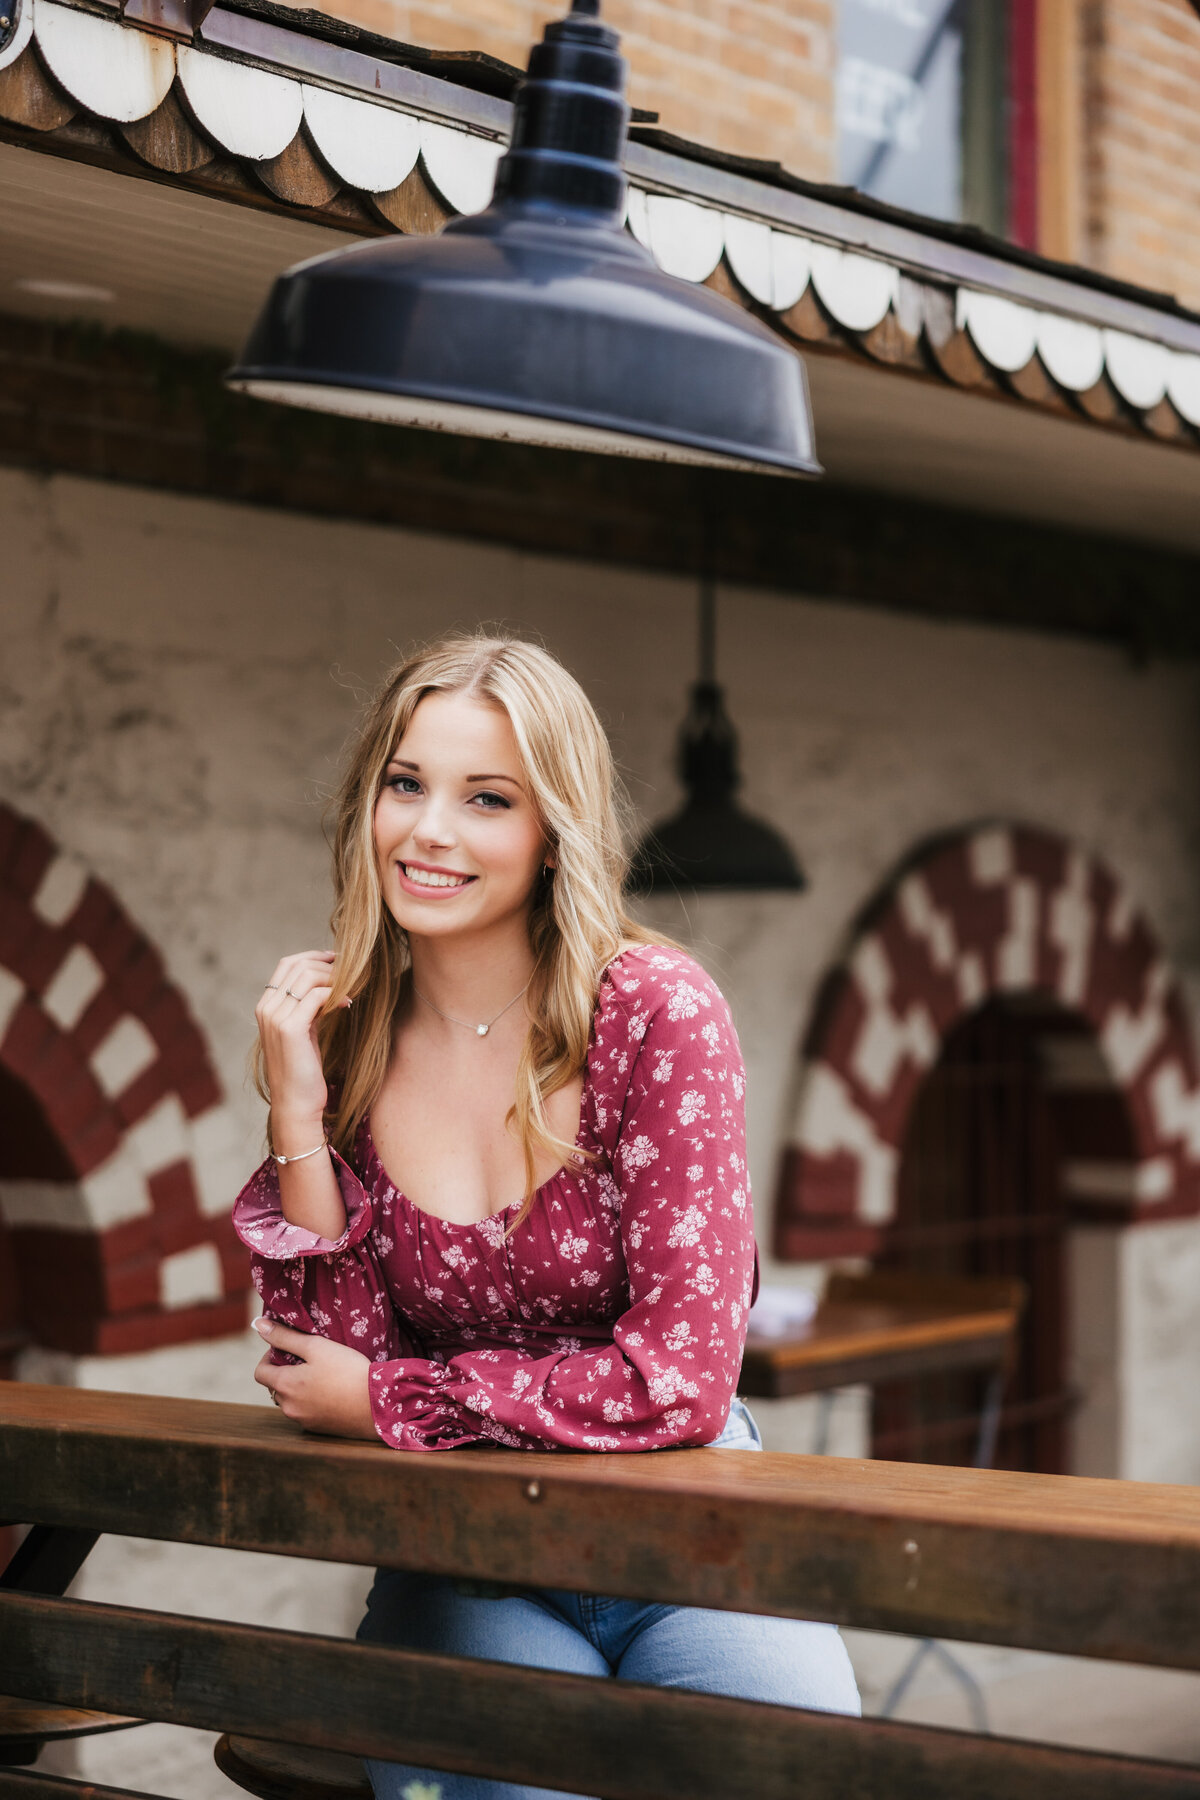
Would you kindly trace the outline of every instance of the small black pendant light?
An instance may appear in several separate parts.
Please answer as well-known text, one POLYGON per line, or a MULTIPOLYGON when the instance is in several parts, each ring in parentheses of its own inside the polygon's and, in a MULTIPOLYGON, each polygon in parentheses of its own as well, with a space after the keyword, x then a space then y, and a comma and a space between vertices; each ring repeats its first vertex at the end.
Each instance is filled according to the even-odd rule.
POLYGON ((644 457, 799 473, 818 474, 804 366, 798 356, 753 316, 711 290, 666 276, 623 227, 627 187, 621 164, 629 114, 618 34, 598 21, 599 0, 575 0, 568 18, 549 24, 516 96, 511 144, 499 164, 492 204, 481 215, 452 219, 436 237, 393 237, 362 243, 304 262, 279 276, 228 384, 268 400, 411 426, 644 457))
POLYGON ((790 847, 774 829, 740 809, 734 797, 741 783, 736 732, 725 709, 723 692, 715 678, 716 593, 712 574, 707 568, 699 586, 699 679, 691 688, 690 707, 678 741, 677 766, 687 797, 681 811, 649 830, 632 859, 630 891, 642 895, 682 890, 803 890, 808 884, 790 847))

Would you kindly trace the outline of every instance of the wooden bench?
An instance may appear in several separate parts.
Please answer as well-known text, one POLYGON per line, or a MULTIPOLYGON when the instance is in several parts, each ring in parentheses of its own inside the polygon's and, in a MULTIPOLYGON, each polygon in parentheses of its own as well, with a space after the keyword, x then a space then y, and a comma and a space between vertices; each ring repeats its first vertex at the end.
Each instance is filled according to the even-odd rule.
MULTIPOLYGON (((9 1521, 44 1525, 51 1550, 59 1533, 106 1532, 360 1564, 397 1563, 461 1577, 578 1589, 1200 1671, 1200 1493, 1190 1489, 733 1451, 683 1451, 646 1455, 545 1455, 483 1450, 405 1457, 377 1445, 308 1438, 269 1409, 0 1384, 0 1503, 9 1521)), ((622 1800, 1147 1800, 1200 1800, 1200 1770, 888 1722, 855 1720, 673 1690, 373 1646, 274 1629, 70 1600, 13 1586, 0 1591, 0 1691, 31 1702, 104 1711, 357 1756, 367 1755, 622 1800)), ((81 1800, 80 1784, 14 1769, 0 1771, 0 1800, 81 1800)))

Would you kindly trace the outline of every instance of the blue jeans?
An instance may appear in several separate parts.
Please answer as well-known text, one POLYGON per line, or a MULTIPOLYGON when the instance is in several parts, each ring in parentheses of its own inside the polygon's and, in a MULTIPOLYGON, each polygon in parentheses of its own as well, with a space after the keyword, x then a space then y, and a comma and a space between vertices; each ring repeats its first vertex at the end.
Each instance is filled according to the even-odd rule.
MULTIPOLYGON (((831 1712, 859 1714, 860 1702, 849 1659, 836 1626, 539 1589, 489 1591, 487 1585, 412 1572, 379 1570, 358 1636, 369 1642, 719 1694, 831 1712)), ((442 1800, 574 1800, 557 1792, 389 1762, 368 1761, 367 1767, 377 1800, 403 1800, 409 1784, 429 1784, 442 1800)), ((736 1399, 716 1446, 760 1450, 758 1427, 744 1404, 736 1399)))

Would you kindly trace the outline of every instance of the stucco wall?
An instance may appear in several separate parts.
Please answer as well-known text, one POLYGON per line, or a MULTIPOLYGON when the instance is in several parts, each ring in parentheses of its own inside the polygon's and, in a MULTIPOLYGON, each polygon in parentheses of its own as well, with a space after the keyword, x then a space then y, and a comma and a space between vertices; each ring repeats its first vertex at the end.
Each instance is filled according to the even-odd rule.
MULTIPOLYGON (((256 994, 279 953, 323 940, 327 898, 321 810, 357 700, 404 642, 451 625, 498 619, 541 634, 580 676, 608 720, 636 802, 650 817, 674 804, 671 747, 694 652, 694 595, 687 584, 405 532, 306 519, 80 481, 0 471, 5 655, 0 690, 0 794, 92 867, 161 950, 204 1032, 244 1133, 246 1169, 257 1159, 262 1119, 243 1078, 256 994)), ((1199 674, 1193 667, 1137 666, 1114 651, 1079 642, 916 621, 873 611, 729 590, 721 596, 720 666, 743 743, 747 804, 789 834, 812 882, 804 896, 727 897, 657 907, 662 926, 693 943, 730 994, 748 1058, 752 1166, 765 1244, 776 1147, 786 1120, 797 1040, 816 984, 838 949, 850 917, 917 839, 984 816, 1030 820, 1083 842, 1122 875, 1186 978, 1200 971, 1199 674)), ((1125 1397, 1118 1443, 1123 1473, 1200 1480, 1200 1422, 1187 1412, 1186 1362, 1200 1336, 1199 1227, 1187 1222, 1129 1233, 1112 1286, 1127 1310, 1113 1378, 1125 1397)), ((72 1373, 92 1385, 255 1397, 248 1380, 256 1349, 249 1333, 213 1346, 88 1364, 72 1373)), ((215 1610, 323 1629, 345 1629, 362 1576, 309 1578, 301 1569, 254 1564, 212 1602, 215 1610)), ((93 1778, 199 1796, 204 1744, 169 1779, 116 1739, 96 1739, 82 1755, 93 1778)), ((93 1558, 82 1591, 128 1602, 154 1573, 142 1548, 107 1544, 93 1558)), ((783 1408, 768 1421, 774 1443, 807 1449, 808 1414, 783 1408)), ((862 1441, 862 1401, 851 1398, 834 1446, 854 1454, 862 1441)), ((214 1579, 191 1555, 172 1567, 195 1592, 214 1579)), ((70 1376, 73 1371, 34 1359, 28 1374, 70 1376)))

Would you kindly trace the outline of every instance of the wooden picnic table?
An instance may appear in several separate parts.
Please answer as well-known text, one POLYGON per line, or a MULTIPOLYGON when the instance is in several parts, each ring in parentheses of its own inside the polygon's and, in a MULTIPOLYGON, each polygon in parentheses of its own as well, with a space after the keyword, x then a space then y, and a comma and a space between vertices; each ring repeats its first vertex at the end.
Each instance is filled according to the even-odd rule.
MULTIPOLYGON (((489 1449, 403 1456, 380 1445, 309 1437, 268 1409, 0 1383, 0 1517, 45 1528, 26 1563, 67 1567, 91 1533, 109 1532, 342 1562, 399 1565, 518 1585, 554 1586, 1200 1670, 1200 1493, 1187 1488, 724 1450, 687 1450, 640 1455, 531 1454, 489 1449)), ((1200 1770, 878 1721, 862 1721, 673 1690, 379 1647, 273 1629, 63 1599, 28 1585, 0 1587, 0 1692, 35 1702, 95 1709, 622 1799, 913 1800, 1200 1800, 1200 1770)), ((80 1788, 36 1774, 0 1771, 0 1800, 64 1800, 80 1788)))

